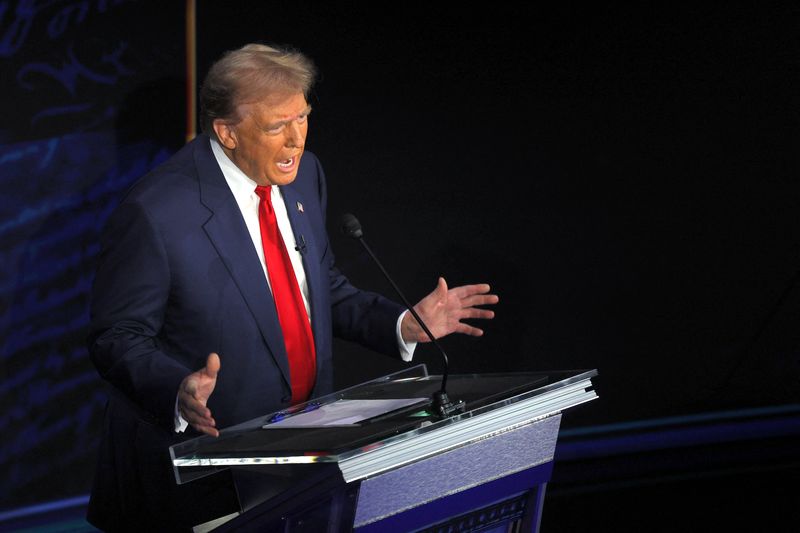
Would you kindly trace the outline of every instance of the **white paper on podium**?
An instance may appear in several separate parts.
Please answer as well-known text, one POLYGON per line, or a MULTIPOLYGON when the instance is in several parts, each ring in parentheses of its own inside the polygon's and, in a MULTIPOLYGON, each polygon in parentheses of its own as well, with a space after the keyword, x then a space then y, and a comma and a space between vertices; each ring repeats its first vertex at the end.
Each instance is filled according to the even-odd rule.
POLYGON ((353 425, 367 419, 417 404, 427 403, 429 398, 404 398, 402 399, 373 399, 351 400, 341 399, 329 404, 322 405, 312 410, 305 411, 295 414, 287 414, 285 418, 263 425, 264 429, 279 429, 353 425))

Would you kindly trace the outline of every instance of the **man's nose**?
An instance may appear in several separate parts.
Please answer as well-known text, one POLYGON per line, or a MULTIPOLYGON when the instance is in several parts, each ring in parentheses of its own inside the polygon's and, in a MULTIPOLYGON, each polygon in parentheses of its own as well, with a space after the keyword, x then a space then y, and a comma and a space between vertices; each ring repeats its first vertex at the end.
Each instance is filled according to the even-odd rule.
POLYGON ((293 120, 287 124, 286 130, 286 140, 287 146, 303 148, 305 137, 304 129, 300 124, 293 120))

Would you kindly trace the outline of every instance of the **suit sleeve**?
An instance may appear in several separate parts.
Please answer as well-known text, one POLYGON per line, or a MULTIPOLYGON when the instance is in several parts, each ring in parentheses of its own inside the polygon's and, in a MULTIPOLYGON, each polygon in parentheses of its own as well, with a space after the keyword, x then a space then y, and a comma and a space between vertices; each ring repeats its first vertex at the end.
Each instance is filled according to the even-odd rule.
POLYGON ((175 399, 180 383, 191 371, 163 352, 158 340, 170 291, 170 274, 168 260, 159 230, 151 221, 143 206, 130 202, 121 205, 111 217, 103 233, 101 253, 91 296, 88 346, 91 358, 100 375, 135 404, 155 418, 155 422, 166 427, 172 427, 175 399))

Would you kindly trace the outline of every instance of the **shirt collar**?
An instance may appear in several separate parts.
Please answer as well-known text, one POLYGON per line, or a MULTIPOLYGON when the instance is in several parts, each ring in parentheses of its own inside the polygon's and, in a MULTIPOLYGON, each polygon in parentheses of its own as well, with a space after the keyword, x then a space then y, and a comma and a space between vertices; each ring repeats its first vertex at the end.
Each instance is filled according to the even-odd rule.
MULTIPOLYGON (((220 144, 213 137, 210 141, 212 150, 215 157, 226 181, 235 198, 240 205, 250 201, 255 197, 255 189, 259 185, 240 170, 224 152, 220 144)), ((271 186, 273 199, 276 193, 280 195, 279 187, 271 186)))

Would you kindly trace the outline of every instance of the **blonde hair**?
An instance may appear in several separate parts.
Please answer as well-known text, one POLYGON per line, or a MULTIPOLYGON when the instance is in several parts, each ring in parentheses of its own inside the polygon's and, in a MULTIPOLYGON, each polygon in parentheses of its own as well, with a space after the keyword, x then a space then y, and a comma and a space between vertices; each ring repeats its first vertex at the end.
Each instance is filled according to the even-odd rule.
POLYGON ((259 44, 248 44, 240 48, 227 52, 211 66, 200 90, 200 123, 202 131, 216 138, 212 123, 217 119, 238 120, 237 109, 240 104, 260 99, 270 94, 282 92, 302 92, 307 98, 316 77, 316 68, 312 61, 299 51, 286 47, 276 47, 259 44))

